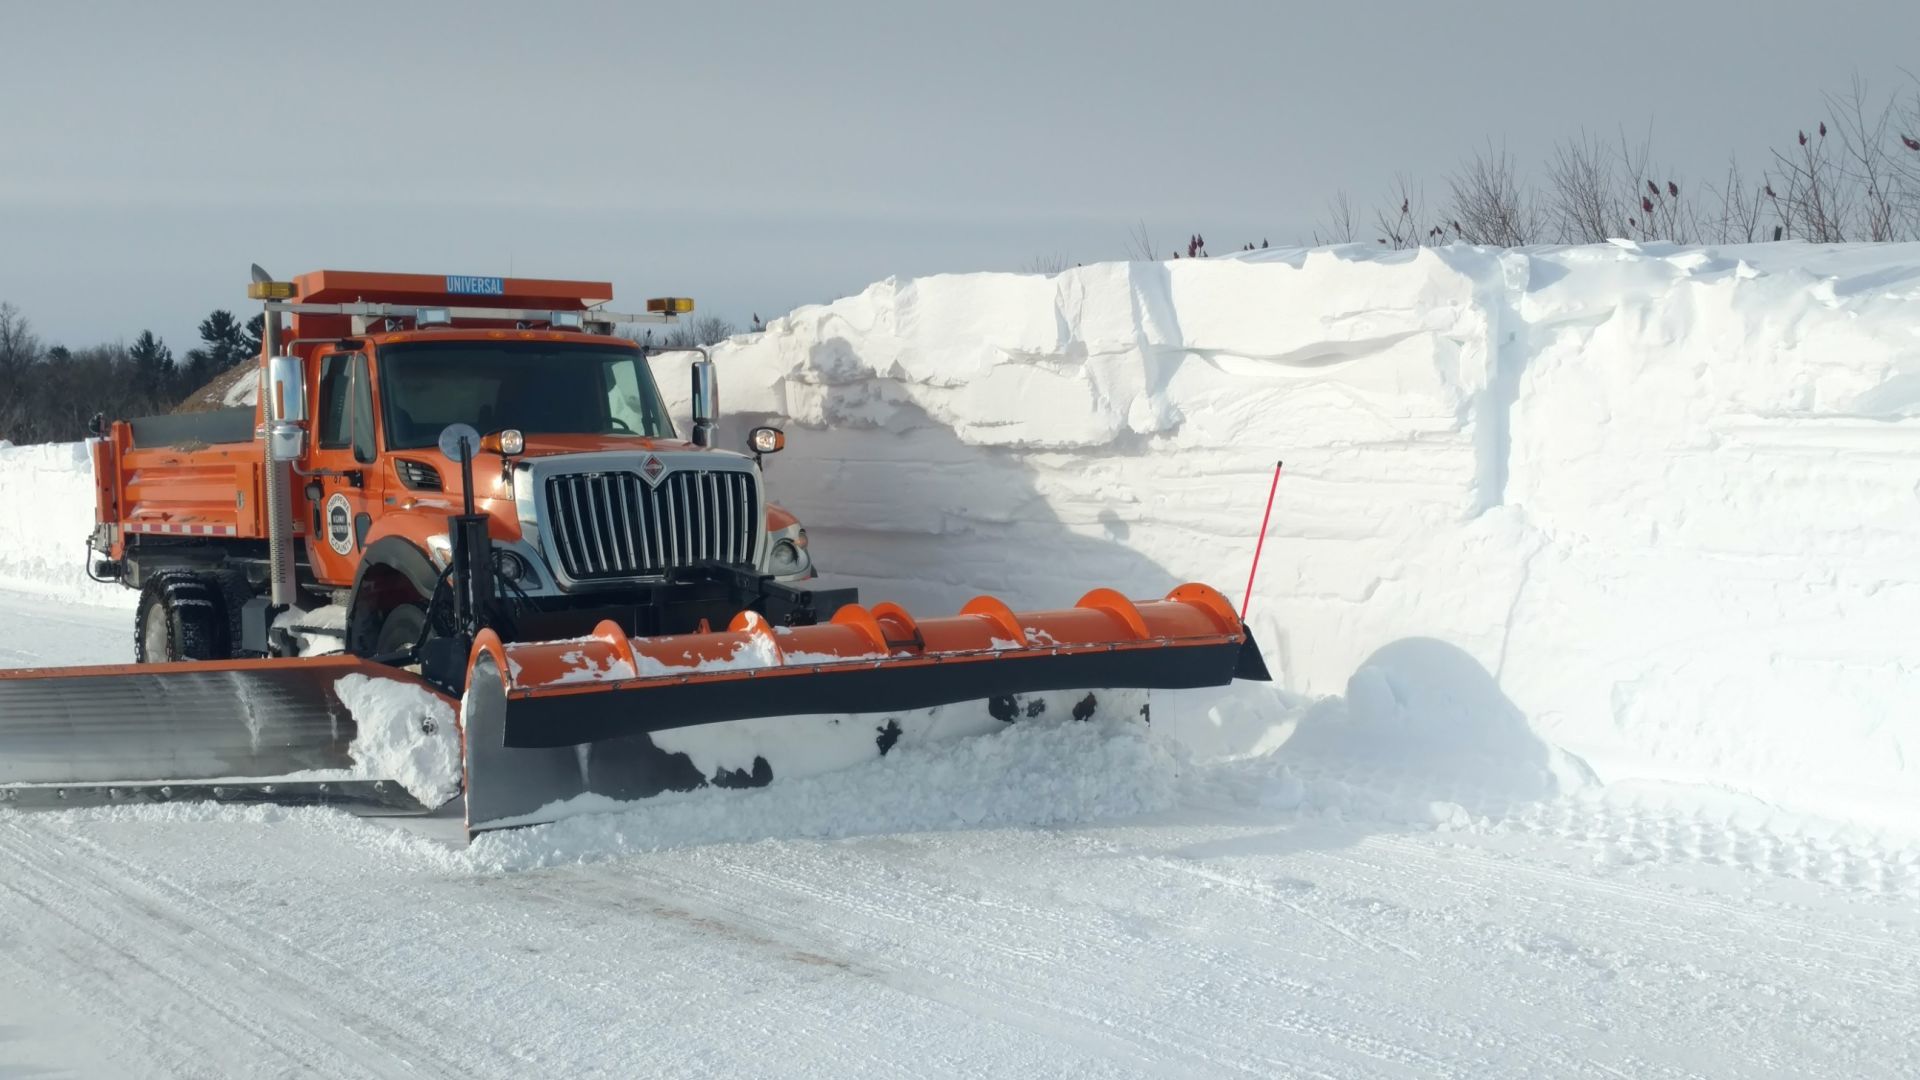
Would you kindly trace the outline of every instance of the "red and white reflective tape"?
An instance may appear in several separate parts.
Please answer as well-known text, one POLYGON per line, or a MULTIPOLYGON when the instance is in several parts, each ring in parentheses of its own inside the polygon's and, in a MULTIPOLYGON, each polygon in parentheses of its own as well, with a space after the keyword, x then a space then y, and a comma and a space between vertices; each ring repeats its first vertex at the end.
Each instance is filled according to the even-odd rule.
POLYGON ((125 532, 132 533, 205 536, 237 536, 237 527, 232 525, 209 525, 129 522, 125 526, 125 532))

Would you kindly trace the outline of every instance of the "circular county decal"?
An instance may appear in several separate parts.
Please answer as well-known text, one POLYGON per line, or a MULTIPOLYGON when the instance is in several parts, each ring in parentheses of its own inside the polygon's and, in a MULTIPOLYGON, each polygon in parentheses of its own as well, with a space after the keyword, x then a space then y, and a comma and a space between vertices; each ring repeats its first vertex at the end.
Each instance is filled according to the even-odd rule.
POLYGON ((336 493, 328 499, 325 508, 325 522, 326 536, 330 547, 337 553, 343 555, 349 554, 353 547, 351 507, 345 493, 336 493))

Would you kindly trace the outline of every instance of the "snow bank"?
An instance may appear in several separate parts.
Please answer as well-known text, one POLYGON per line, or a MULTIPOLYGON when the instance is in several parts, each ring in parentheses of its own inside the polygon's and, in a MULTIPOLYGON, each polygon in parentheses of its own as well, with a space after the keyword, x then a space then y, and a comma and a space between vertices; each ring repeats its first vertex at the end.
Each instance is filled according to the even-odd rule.
POLYGON ((94 526, 95 503, 91 463, 85 443, 0 446, 0 588, 84 601, 129 606, 133 603, 132 593, 119 587, 94 583, 86 577, 86 541, 94 526))
MULTIPOLYGON (((979 274, 882 281, 856 297, 797 311, 719 349, 730 441, 765 419, 790 429, 789 449, 767 463, 775 498, 802 515, 824 573, 851 576, 869 595, 941 612, 984 590, 1025 606, 1068 604, 1096 584, 1152 596, 1185 579, 1203 579, 1238 597, 1274 461, 1287 460, 1251 618, 1282 687, 1304 695, 1354 695, 1429 746, 1446 746, 1463 717, 1451 707, 1401 709, 1483 680, 1515 718, 1489 753, 1575 756, 1601 777, 1706 782, 1800 809, 1909 824, 1920 809, 1920 670, 1912 627, 1920 602, 1920 246, 1683 248, 1619 245, 1512 252, 1459 248, 1388 254, 1359 249, 1265 251, 1245 258, 1085 266, 1056 275, 979 274)), ((1273 743, 1271 704, 1247 697, 1179 718, 1221 750, 1273 743)), ((681 372, 662 371, 662 385, 684 394, 681 372)))

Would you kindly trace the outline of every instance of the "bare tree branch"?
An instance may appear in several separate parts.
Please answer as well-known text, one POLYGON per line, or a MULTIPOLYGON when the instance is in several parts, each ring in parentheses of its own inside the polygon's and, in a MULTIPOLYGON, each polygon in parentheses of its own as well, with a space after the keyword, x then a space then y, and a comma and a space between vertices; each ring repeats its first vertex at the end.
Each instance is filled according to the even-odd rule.
POLYGON ((1358 236, 1353 207, 1348 193, 1342 189, 1328 201, 1325 220, 1315 227, 1313 236, 1315 245, 1354 243, 1358 236))
POLYGON ((1449 225, 1454 236, 1469 243, 1505 247, 1516 247, 1534 243, 1538 237, 1538 218, 1529 195, 1522 186, 1512 159, 1505 149, 1490 145, 1477 152, 1449 177, 1451 197, 1448 207, 1449 225))
POLYGON ((1160 261, 1143 218, 1130 230, 1126 250, 1131 261, 1148 262, 1160 261))

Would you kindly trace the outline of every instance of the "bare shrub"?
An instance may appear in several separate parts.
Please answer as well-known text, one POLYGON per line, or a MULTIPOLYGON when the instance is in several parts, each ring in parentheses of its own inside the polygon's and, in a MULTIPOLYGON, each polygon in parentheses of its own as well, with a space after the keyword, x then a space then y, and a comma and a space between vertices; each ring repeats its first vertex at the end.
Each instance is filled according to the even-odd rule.
POLYGON ((1560 243, 1600 243, 1625 233, 1614 161, 1604 143, 1583 131, 1578 138, 1558 142, 1546 169, 1545 213, 1560 243))
MULTIPOLYGON (((1856 76, 1847 94, 1827 96, 1828 109, 1833 116, 1839 144, 1840 173, 1854 192, 1852 203, 1853 218, 1843 229, 1855 239, 1883 242, 1920 236, 1920 167, 1911 163, 1920 146, 1896 129, 1909 125, 1898 96, 1890 96, 1883 102, 1873 102, 1865 82, 1856 76)), ((1916 92, 1915 109, 1920 112, 1920 92, 1916 92)))
POLYGON ((1823 120, 1811 131, 1797 131, 1796 145, 1786 151, 1774 150, 1777 172, 1764 191, 1785 238, 1799 238, 1818 243, 1838 243, 1847 239, 1849 219, 1854 212, 1854 192, 1848 184, 1834 145, 1828 143, 1828 126, 1823 120))
POLYGON ((1516 247, 1534 243, 1538 238, 1538 219, 1531 198, 1520 181, 1513 160, 1504 147, 1496 148, 1490 144, 1466 161, 1449 179, 1451 197, 1448 207, 1451 230, 1455 237, 1469 243, 1505 247, 1516 247))
POLYGON ((1376 211, 1377 243, 1395 251, 1444 242, 1445 232, 1437 225, 1426 224, 1423 190, 1407 174, 1398 174, 1388 202, 1376 211))
POLYGON ((1069 255, 1064 252, 1055 252, 1032 257, 1024 261, 1021 266, 1021 272, 1051 276, 1071 268, 1076 265, 1069 255))
POLYGON ((1325 218, 1314 228, 1313 238, 1315 245, 1356 243, 1358 233, 1353 208, 1349 195, 1343 189, 1328 201, 1325 218))
POLYGON ((1730 159, 1726 175, 1720 186, 1716 188, 1710 185, 1707 189, 1718 203, 1718 208, 1698 218, 1703 240, 1714 243, 1750 243, 1762 239, 1760 227, 1764 196, 1763 187, 1748 183, 1736 159, 1730 159))
MULTIPOLYGON (((1373 211, 1370 230, 1345 191, 1336 192, 1312 226, 1311 241, 1317 245, 1352 243, 1371 230, 1378 246, 1397 250, 1458 240, 1494 246, 1516 246, 1553 240, 1564 243, 1599 243, 1616 238, 1677 243, 1744 243, 1795 238, 1814 242, 1920 240, 1920 76, 1911 76, 1894 95, 1876 96, 1857 78, 1846 92, 1823 97, 1823 117, 1796 134, 1788 148, 1771 150, 1771 166, 1754 178, 1732 155, 1718 182, 1694 182, 1655 157, 1650 130, 1636 140, 1622 130, 1617 142, 1583 132, 1557 142, 1543 168, 1530 183, 1506 148, 1489 143, 1450 172, 1442 213, 1430 213, 1416 178, 1396 173, 1387 198, 1373 211)), ((1143 221, 1130 235, 1129 254, 1136 259, 1157 258, 1143 221)), ((1187 243, 1187 257, 1204 255, 1204 241, 1196 234, 1187 243)))
POLYGON ((645 330, 640 336, 653 343, 654 348, 672 350, 712 346, 728 339, 736 333, 736 328, 730 321, 718 316, 708 315, 677 323, 655 341, 652 329, 645 330))
POLYGON ((1126 247, 1130 261, 1151 262, 1160 261, 1145 222, 1142 218, 1130 231, 1126 247))
POLYGON ((1898 129, 1892 133, 1890 146, 1892 174, 1898 187, 1897 202, 1904 222, 1905 236, 1910 239, 1920 238, 1920 77, 1916 77, 1909 97, 1895 100, 1893 120, 1898 129))

